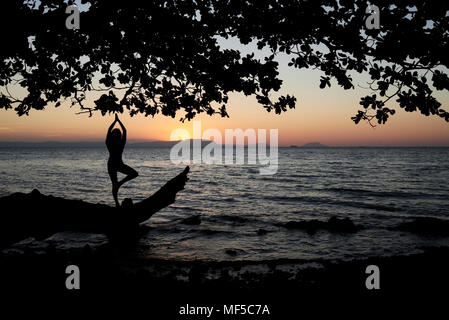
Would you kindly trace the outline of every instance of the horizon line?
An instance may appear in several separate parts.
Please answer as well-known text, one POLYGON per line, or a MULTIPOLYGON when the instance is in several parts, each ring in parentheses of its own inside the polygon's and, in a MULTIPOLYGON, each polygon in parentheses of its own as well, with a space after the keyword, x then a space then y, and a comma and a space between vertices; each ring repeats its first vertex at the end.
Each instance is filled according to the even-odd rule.
MULTIPOLYGON (((329 145, 318 143, 320 145, 316 146, 310 145, 318 142, 310 142, 312 143, 298 144, 285 144, 277 146, 280 148, 317 148, 324 149, 330 147, 330 148, 359 147, 427 147, 449 147, 449 144, 433 145, 426 144, 388 145, 364 145, 360 144, 348 145, 329 145)), ((66 145, 75 144, 105 144, 104 140, 75 140, 71 141, 49 140, 28 141, 26 140, 15 141, 7 140, 0 140, 0 148, 4 144, 12 145, 15 144, 68 144, 66 145)), ((147 143, 177 143, 186 140, 191 140, 189 141, 197 140, 214 142, 213 140, 201 139, 168 140, 134 140, 132 139, 128 141, 128 145, 147 143)), ((242 145, 246 146, 249 144, 244 144, 242 145)), ((265 145, 270 146, 269 143, 265 145)), ((225 144, 219 144, 222 145, 227 145, 225 144)))

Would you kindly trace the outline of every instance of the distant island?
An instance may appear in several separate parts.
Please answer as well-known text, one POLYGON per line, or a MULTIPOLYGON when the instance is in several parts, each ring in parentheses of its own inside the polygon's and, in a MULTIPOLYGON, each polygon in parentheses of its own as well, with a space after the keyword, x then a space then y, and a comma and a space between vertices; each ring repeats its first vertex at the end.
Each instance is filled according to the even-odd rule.
POLYGON ((308 143, 302 146, 302 147, 311 148, 322 148, 329 147, 318 142, 311 142, 313 143, 308 143))
POLYGON ((291 145, 290 147, 295 148, 325 148, 330 147, 325 145, 324 145, 318 142, 311 142, 313 143, 308 143, 302 146, 291 145))

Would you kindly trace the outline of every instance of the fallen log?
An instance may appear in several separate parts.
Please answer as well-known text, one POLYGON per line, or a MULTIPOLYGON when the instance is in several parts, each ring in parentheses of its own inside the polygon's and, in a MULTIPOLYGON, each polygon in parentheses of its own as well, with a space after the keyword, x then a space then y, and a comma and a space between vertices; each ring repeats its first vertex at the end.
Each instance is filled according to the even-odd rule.
POLYGON ((29 193, 16 193, 0 198, 0 247, 4 247, 28 237, 33 237, 37 239, 44 239, 57 232, 66 231, 79 231, 112 234, 134 232, 140 223, 146 221, 155 213, 173 203, 178 192, 184 189, 185 184, 188 180, 189 167, 187 166, 181 173, 169 181, 154 194, 140 202, 133 204, 130 199, 125 199, 121 207, 117 208, 102 204, 95 204, 79 200, 72 200, 42 194, 36 189, 29 193))

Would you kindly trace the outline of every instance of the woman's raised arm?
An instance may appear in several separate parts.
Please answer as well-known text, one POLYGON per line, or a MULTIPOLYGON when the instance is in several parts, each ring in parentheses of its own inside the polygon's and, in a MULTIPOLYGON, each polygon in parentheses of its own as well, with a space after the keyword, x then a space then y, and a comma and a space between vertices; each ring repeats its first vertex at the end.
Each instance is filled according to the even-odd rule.
POLYGON ((123 145, 126 144, 126 132, 127 132, 125 127, 116 114, 116 119, 118 122, 122 130, 122 141, 123 145))
POLYGON ((110 135, 112 130, 115 125, 115 124, 118 120, 117 114, 115 119, 109 127, 107 133, 107 134, 106 141, 110 135))

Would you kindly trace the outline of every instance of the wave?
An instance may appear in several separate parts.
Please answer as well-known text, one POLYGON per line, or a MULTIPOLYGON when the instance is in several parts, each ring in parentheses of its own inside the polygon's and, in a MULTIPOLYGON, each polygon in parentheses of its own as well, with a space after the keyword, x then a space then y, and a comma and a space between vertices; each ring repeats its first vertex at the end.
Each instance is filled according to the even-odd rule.
POLYGON ((393 228, 394 230, 405 231, 421 235, 432 236, 445 236, 445 237, 449 236, 449 219, 442 219, 431 217, 416 217, 411 221, 404 222, 393 228))
POLYGON ((211 198, 207 199, 207 201, 220 202, 236 202, 241 201, 233 197, 226 197, 224 198, 211 198))
POLYGON ((192 229, 187 232, 191 234, 193 234, 192 233, 200 235, 204 235, 209 236, 209 235, 226 234, 233 234, 233 232, 224 230, 212 229, 207 228, 205 229, 192 229))
POLYGON ((262 176, 258 178, 258 180, 269 181, 273 183, 275 182, 280 183, 297 183, 301 181, 299 179, 289 178, 270 177, 268 177, 270 176, 262 176))
POLYGON ((251 219, 243 217, 239 215, 235 214, 236 215, 216 215, 210 216, 211 220, 215 219, 220 220, 222 220, 234 222, 243 223, 251 221, 251 219))
POLYGON ((200 209, 196 208, 194 208, 186 206, 178 206, 172 205, 169 207, 177 210, 197 211, 201 211, 200 209))
POLYGON ((97 189, 89 188, 76 187, 72 189, 73 191, 78 192, 85 193, 98 192, 98 190, 97 189))
POLYGON ((324 221, 313 219, 314 220, 290 221, 286 223, 276 224, 274 225, 279 226, 289 229, 299 229, 307 231, 309 233, 315 233, 317 230, 322 229, 327 230, 331 232, 344 233, 354 233, 363 227, 354 224, 353 221, 348 218, 339 218, 333 215, 328 221, 324 221))
POLYGON ((325 197, 300 196, 265 196, 264 199, 267 200, 282 201, 295 202, 322 203, 326 204, 344 206, 360 208, 364 208, 384 211, 393 212, 398 211, 397 207, 377 204, 372 204, 364 202, 352 201, 345 201, 332 199, 325 197))
POLYGON ((299 178, 318 178, 323 177, 323 175, 315 174, 292 174, 291 177, 296 178, 294 177, 299 178))
POLYGON ((337 193, 350 194, 356 196, 369 196, 385 198, 385 197, 396 198, 427 198, 431 197, 435 198, 439 198, 443 197, 443 195, 423 193, 424 192, 415 192, 393 191, 376 191, 363 189, 341 188, 337 188, 333 187, 331 188, 325 188, 320 190, 331 191, 337 193))

